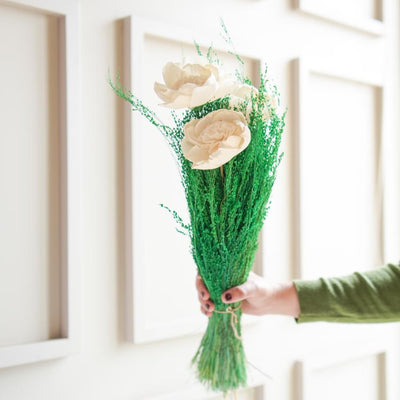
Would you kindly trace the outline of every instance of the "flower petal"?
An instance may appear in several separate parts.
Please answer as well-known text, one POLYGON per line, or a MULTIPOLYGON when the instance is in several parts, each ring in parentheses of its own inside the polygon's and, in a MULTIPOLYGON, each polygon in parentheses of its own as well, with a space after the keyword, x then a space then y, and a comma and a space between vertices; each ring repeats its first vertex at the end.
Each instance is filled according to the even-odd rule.
POLYGON ((232 94, 238 97, 240 97, 244 99, 248 99, 250 100, 252 95, 254 96, 258 94, 258 90, 254 87, 250 85, 246 84, 243 84, 236 88, 236 89, 232 94))
POLYGON ((182 143, 182 151, 185 157, 186 158, 190 161, 197 163, 203 161, 203 160, 208 158, 209 155, 207 151, 195 145, 193 145, 187 141, 183 140, 182 143))
POLYGON ((168 102, 174 99, 171 98, 178 95, 176 94, 175 96, 175 92, 170 90, 167 86, 158 82, 155 82, 154 85, 154 90, 159 98, 164 101, 167 102, 168 102))
POLYGON ((186 64, 183 68, 185 80, 185 82, 188 82, 193 83, 198 86, 204 85, 204 83, 208 80, 211 75, 211 71, 207 68, 206 69, 203 65, 197 64, 186 64))
POLYGON ((218 88, 215 93, 214 95, 214 99, 222 98, 230 94, 231 94, 237 90, 238 83, 232 79, 228 79, 219 83, 218 88))
POLYGON ((208 85, 201 86, 197 86, 197 87, 193 89, 192 94, 191 100, 189 105, 191 108, 204 104, 210 100, 213 96, 217 87, 217 85, 215 79, 210 78, 209 81, 212 81, 207 84, 208 85))
POLYGON ((229 136, 225 141, 221 142, 220 148, 233 148, 237 149, 241 148, 242 144, 243 144, 244 140, 241 136, 229 136))
POLYGON ((171 89, 177 90, 181 85, 184 81, 184 72, 181 67, 180 64, 176 63, 169 62, 164 66, 163 71, 163 75, 164 81, 167 87, 171 89))
POLYGON ((189 103, 190 103, 190 96, 188 96, 180 95, 178 92, 176 95, 176 98, 171 101, 172 102, 161 104, 164 106, 170 108, 178 109, 181 108, 187 108, 189 103))

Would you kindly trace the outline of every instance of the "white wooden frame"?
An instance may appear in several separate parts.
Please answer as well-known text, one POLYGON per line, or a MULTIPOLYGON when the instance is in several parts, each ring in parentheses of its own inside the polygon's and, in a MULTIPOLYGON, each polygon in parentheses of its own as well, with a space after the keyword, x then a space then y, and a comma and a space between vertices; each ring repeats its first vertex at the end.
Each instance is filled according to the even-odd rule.
POLYGON ((344 14, 333 15, 322 10, 315 9, 311 6, 307 4, 307 0, 295 0, 295 7, 300 11, 306 14, 350 28, 375 36, 381 36, 384 32, 384 22, 383 18, 384 12, 384 0, 375 0, 377 3, 378 15, 378 19, 370 18, 360 19, 352 17, 348 17, 344 14))
POLYGON ((388 356, 388 346, 377 343, 373 343, 361 345, 352 343, 348 343, 345 350, 335 354, 328 354, 324 352, 307 356, 302 360, 296 361, 294 365, 295 400, 310 400, 309 390, 312 371, 328 368, 345 363, 355 361, 358 359, 370 356, 377 356, 379 365, 378 377, 381 382, 381 386, 379 389, 379 400, 388 400, 388 395, 386 391, 387 383, 389 375, 388 371, 389 367, 388 356))
MULTIPOLYGON (((199 383, 194 383, 193 388, 186 390, 182 390, 160 395, 146 397, 142 400, 173 400, 180 399, 203 400, 209 400, 222 399, 223 395, 218 396, 218 394, 214 392, 210 391, 199 385, 199 383)), ((243 389, 238 389, 238 392, 244 391, 250 389, 255 389, 254 400, 262 400, 269 399, 269 397, 266 397, 265 390, 264 386, 256 384, 247 387, 243 389)))
MULTIPOLYGON (((133 130, 140 132, 140 128, 144 122, 141 116, 131 111, 129 105, 125 106, 125 140, 124 144, 125 152, 125 235, 126 287, 125 328, 126 340, 136 343, 142 343, 191 334, 200 333, 204 324, 198 316, 194 316, 193 319, 181 321, 177 319, 161 326, 153 327, 146 326, 143 310, 140 306, 140 301, 144 288, 143 282, 145 278, 142 268, 140 237, 141 226, 137 222, 140 211, 136 205, 140 203, 135 188, 136 174, 140 173, 140 151, 141 145, 140 134, 132 134, 133 130)), ((175 26, 167 25, 154 21, 131 16, 124 19, 124 75, 123 82, 124 86, 133 89, 139 97, 146 90, 152 89, 142 87, 141 77, 145 67, 142 61, 145 37, 149 36, 184 44, 192 44, 192 33, 188 31, 175 26)), ((203 33, 195 37, 196 41, 202 46, 208 47, 213 39, 203 33)), ((259 57, 239 51, 240 56, 253 59, 260 67, 263 63, 259 57)), ((217 50, 225 51, 223 46, 213 46, 217 50)), ((261 256, 256 259, 262 264, 261 256)), ((263 267, 256 268, 260 273, 263 267)), ((245 317, 245 321, 251 319, 245 317)))
POLYGON ((61 189, 61 262, 60 266, 61 290, 61 337, 33 343, 0 347, 0 367, 7 367, 57 358, 76 353, 80 346, 79 340, 80 334, 79 319, 80 285, 79 252, 80 232, 80 217, 79 213, 80 205, 80 177, 80 170, 79 90, 78 5, 78 0, 9 0, 0 3, 9 6, 21 7, 58 17, 59 76, 60 82, 59 114, 60 118, 59 129, 61 156, 60 175, 61 189))
POLYGON ((310 73, 328 77, 366 85, 375 88, 378 92, 379 105, 377 123, 378 127, 377 147, 375 156, 377 173, 375 179, 377 188, 374 201, 376 205, 377 212, 375 216, 376 247, 375 252, 377 254, 381 264, 383 264, 385 258, 384 239, 384 216, 383 207, 384 201, 383 178, 384 160, 382 156, 382 145, 384 137, 383 120, 383 96, 384 92, 383 77, 378 79, 368 76, 360 76, 355 73, 344 72, 341 68, 328 68, 324 66, 313 65, 304 58, 293 59, 293 78, 295 91, 294 96, 293 112, 292 165, 293 209, 293 236, 292 240, 293 248, 294 278, 304 278, 304 274, 302 262, 301 205, 301 142, 302 132, 306 131, 307 127, 306 121, 307 115, 307 99, 308 81, 310 73))

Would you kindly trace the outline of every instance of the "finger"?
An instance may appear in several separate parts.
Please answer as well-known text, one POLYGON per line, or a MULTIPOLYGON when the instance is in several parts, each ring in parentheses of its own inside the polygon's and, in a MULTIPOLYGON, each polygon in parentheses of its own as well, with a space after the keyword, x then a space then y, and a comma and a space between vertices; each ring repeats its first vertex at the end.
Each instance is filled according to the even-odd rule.
POLYGON ((208 311, 212 312, 213 310, 214 312, 215 307, 214 303, 210 300, 206 300, 202 299, 199 295, 199 300, 202 307, 208 311))
POLYGON ((201 312, 207 316, 207 317, 211 317, 212 313, 212 311, 210 311, 205 307, 202 305, 201 308, 201 312))
POLYGON ((208 306, 210 310, 215 308, 214 304, 210 299, 206 300, 201 297, 200 292, 198 295, 198 299, 201 304, 205 306, 207 303, 208 305, 208 306))
POLYGON ((221 298, 224 303, 233 303, 244 300, 249 297, 252 297, 257 289, 256 285, 251 281, 247 281, 241 285, 232 288, 226 291, 222 294, 221 298))
POLYGON ((206 301, 203 305, 204 309, 205 308, 207 312, 211 312, 211 313, 213 312, 215 308, 214 304, 210 301, 206 301))
POLYGON ((199 294, 199 298, 201 298, 204 300, 208 300, 210 296, 208 291, 204 284, 203 280, 201 279, 200 275, 197 275, 196 280, 196 287, 199 294))

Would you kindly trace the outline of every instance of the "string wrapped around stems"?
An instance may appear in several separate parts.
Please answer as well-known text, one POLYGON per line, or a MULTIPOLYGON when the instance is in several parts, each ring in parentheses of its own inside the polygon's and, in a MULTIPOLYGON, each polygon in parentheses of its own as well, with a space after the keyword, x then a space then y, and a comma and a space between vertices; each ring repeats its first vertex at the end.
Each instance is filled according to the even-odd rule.
POLYGON ((238 308, 233 308, 230 306, 228 306, 226 310, 220 311, 222 310, 214 310, 213 312, 219 313, 222 314, 230 314, 231 316, 231 325, 235 336, 238 340, 242 340, 242 337, 238 334, 237 325, 239 320, 238 317, 235 312, 240 309, 240 306, 236 307, 238 308))

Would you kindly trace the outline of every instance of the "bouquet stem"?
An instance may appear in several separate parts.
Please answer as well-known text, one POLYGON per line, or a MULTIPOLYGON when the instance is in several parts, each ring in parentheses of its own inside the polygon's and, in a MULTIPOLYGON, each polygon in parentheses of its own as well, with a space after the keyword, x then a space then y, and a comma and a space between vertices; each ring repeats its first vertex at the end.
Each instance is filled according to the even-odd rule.
POLYGON ((224 179, 224 171, 223 166, 220 166, 220 172, 222 180, 224 179))
POLYGON ((215 310, 209 320, 208 326, 198 350, 192 361, 193 363, 197 363, 198 377, 200 381, 213 390, 226 393, 230 390, 235 389, 246 385, 246 361, 242 342, 240 337, 241 333, 240 319, 241 315, 241 310, 236 303, 230 310, 215 310))

